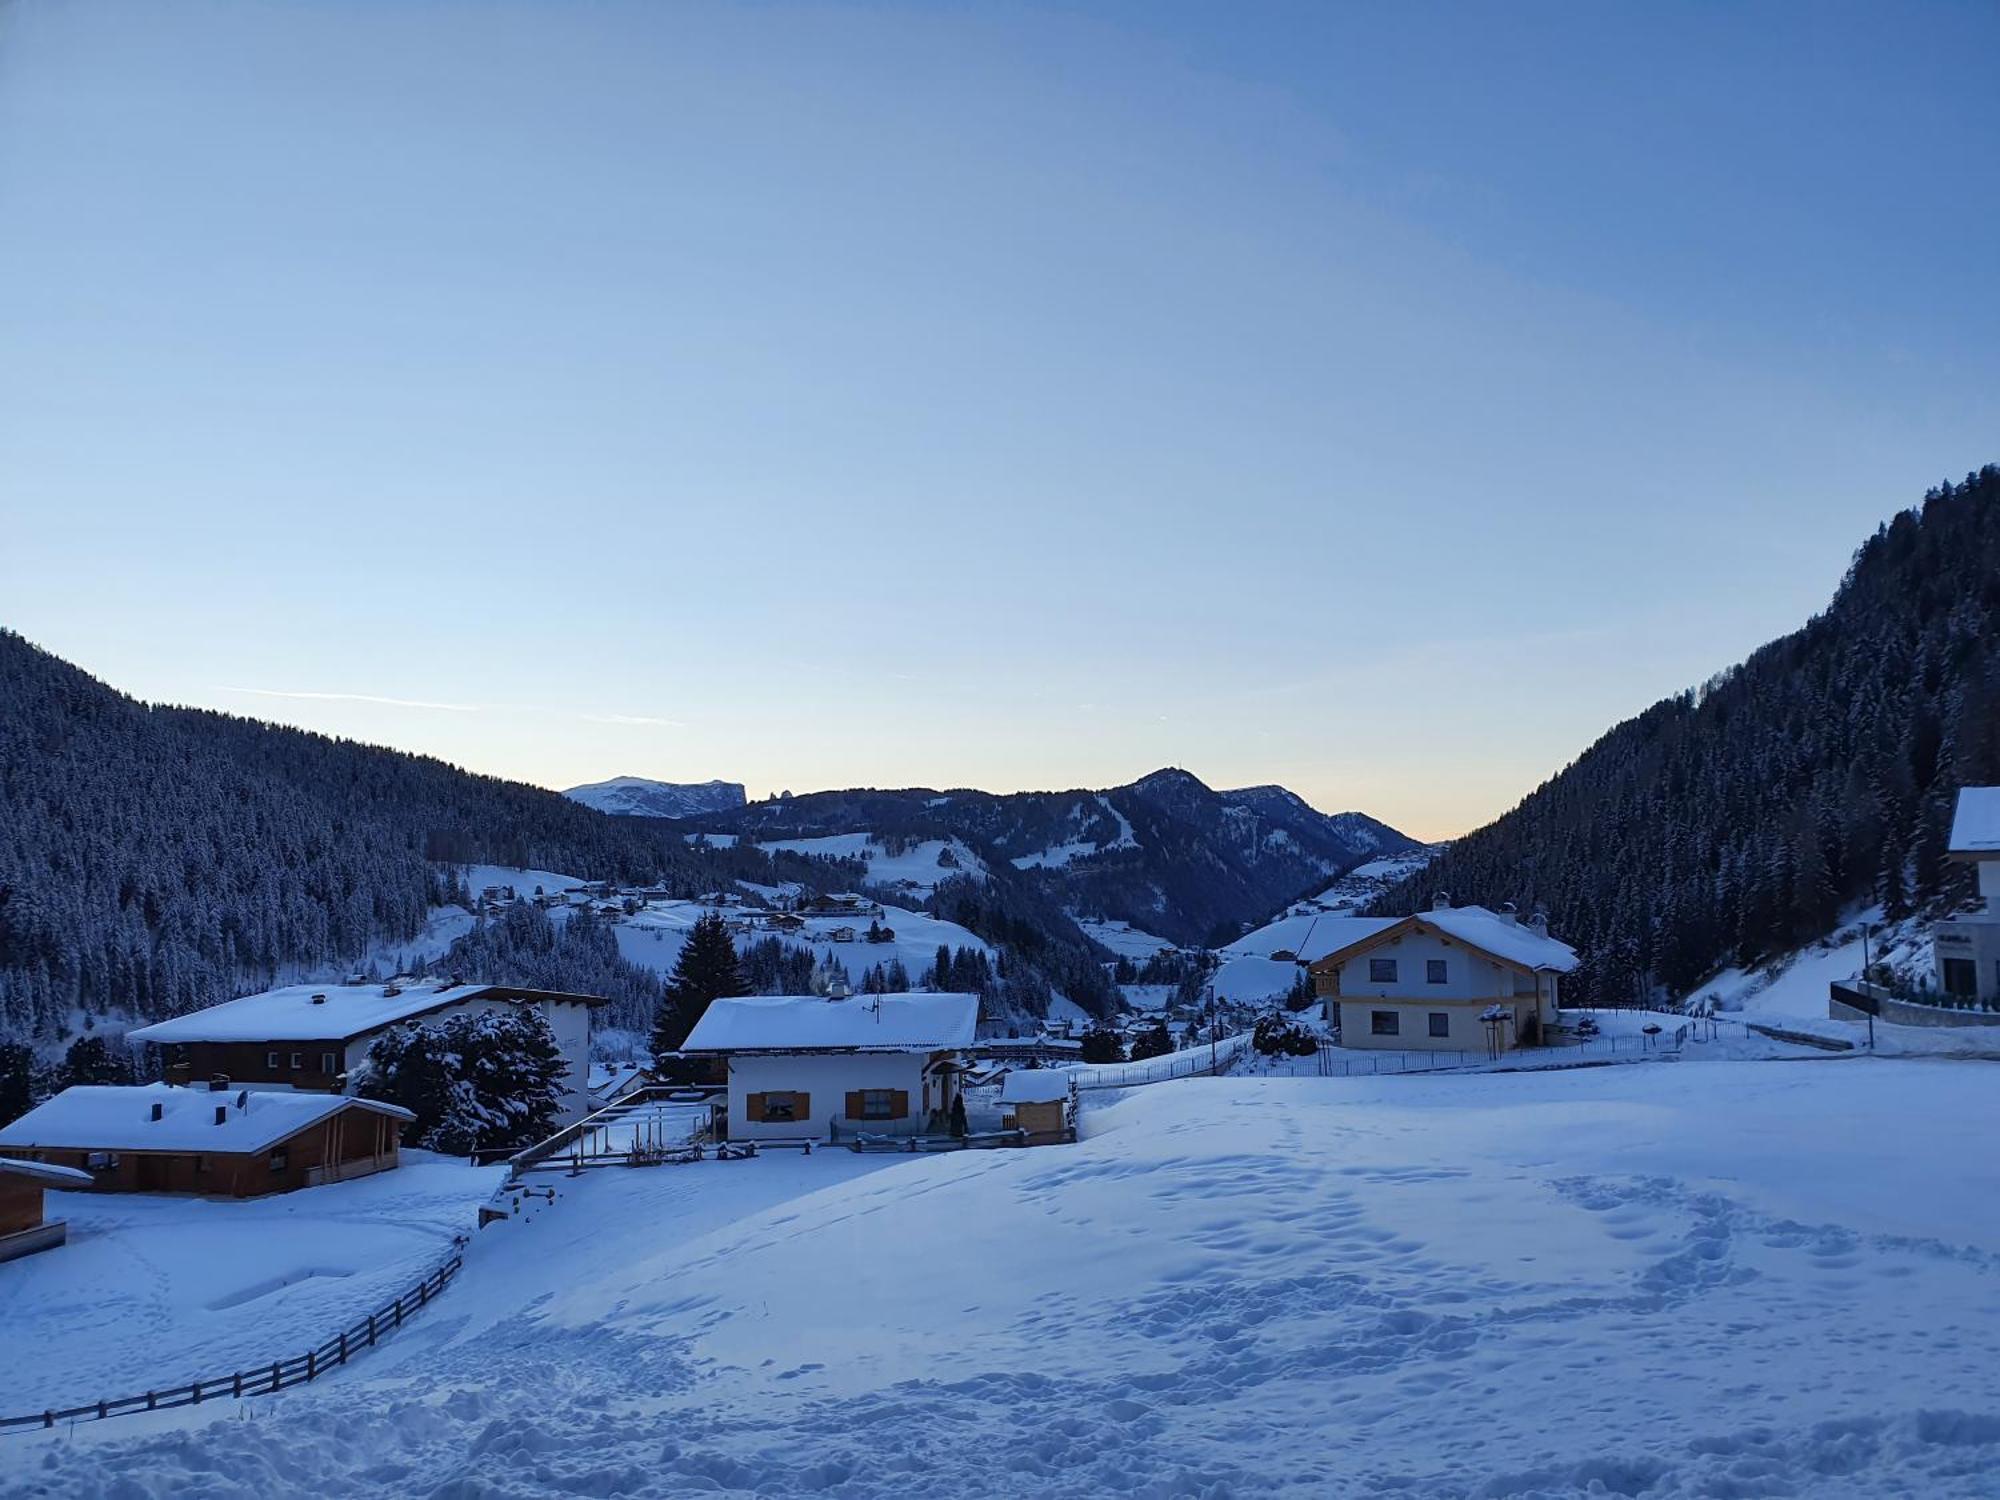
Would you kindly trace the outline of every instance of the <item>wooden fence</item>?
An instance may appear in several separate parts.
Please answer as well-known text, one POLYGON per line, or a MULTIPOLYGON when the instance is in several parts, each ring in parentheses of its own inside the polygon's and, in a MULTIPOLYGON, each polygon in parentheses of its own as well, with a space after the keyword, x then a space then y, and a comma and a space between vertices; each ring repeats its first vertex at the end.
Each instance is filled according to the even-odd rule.
POLYGON ((35 1414, 0 1418, 0 1433, 51 1428, 62 1422, 89 1420, 196 1405, 207 1401, 265 1395, 312 1381, 347 1362, 389 1335, 446 1288, 462 1266, 461 1256, 457 1252, 415 1287, 384 1308, 305 1353, 247 1369, 194 1381, 190 1384, 66 1408, 51 1408, 35 1414))

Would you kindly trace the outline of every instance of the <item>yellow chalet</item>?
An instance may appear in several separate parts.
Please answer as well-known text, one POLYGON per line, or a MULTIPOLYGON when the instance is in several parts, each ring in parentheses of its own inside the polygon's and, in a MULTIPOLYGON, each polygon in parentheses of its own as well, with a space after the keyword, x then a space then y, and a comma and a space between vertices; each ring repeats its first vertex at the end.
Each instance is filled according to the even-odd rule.
POLYGON ((1454 906, 1441 894, 1432 910, 1397 919, 1382 919, 1376 929, 1310 962, 1308 971, 1345 1048, 1483 1051, 1495 1042, 1504 1050, 1537 1043, 1558 1014, 1560 976, 1576 969, 1579 961, 1575 949, 1549 936, 1544 916, 1522 921, 1510 907, 1496 912, 1479 905, 1454 906))

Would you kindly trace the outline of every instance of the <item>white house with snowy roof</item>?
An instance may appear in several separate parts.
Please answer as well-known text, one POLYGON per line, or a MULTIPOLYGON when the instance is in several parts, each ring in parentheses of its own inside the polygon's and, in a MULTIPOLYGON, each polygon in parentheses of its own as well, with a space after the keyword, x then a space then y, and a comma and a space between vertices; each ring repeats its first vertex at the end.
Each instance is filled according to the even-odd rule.
POLYGON ((688 1036, 682 1052, 724 1058, 728 1071, 728 1131, 734 1140, 828 1140, 865 1134, 908 1135, 939 1133, 946 1129, 978 1023, 978 997, 957 992, 838 996, 758 996, 714 1000, 688 1036))
POLYGON ((1988 1002, 2000 1000, 2000 787, 1964 787, 1959 792, 1947 853, 1950 860, 1975 866, 1980 903, 1976 909, 1953 914, 1936 925, 1932 936, 1938 987, 1951 996, 1988 1002))
POLYGON ((485 984, 403 979, 371 984, 294 984, 235 999, 133 1030, 128 1036, 163 1048, 165 1078, 172 1084, 197 1084, 220 1078, 233 1085, 340 1093, 358 1076, 374 1041, 394 1025, 438 1020, 455 1013, 517 1008, 531 1009, 547 1022, 566 1065, 564 1120, 588 1113, 589 1048, 592 1010, 609 1002, 603 997, 485 984))
POLYGON ((1537 1042, 1557 1017, 1560 977, 1578 967, 1576 950, 1548 935, 1544 917, 1523 922, 1511 908, 1496 912, 1479 905, 1453 906, 1441 895, 1431 911, 1393 919, 1368 919, 1372 930, 1354 929, 1351 940, 1313 960, 1308 966, 1330 1021, 1339 1026, 1342 1047, 1431 1050, 1485 1050, 1497 1042, 1504 1050, 1537 1042))

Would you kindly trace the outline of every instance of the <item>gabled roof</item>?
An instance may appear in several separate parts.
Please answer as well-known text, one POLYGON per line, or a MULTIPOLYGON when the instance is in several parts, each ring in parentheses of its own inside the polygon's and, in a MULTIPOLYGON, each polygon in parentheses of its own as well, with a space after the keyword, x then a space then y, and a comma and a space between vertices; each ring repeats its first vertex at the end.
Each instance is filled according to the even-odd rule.
POLYGON ((380 983, 363 985, 295 984, 229 1001, 130 1031, 130 1038, 157 1044, 351 1040, 439 1009, 477 999, 529 1002, 545 999, 592 1005, 609 1003, 601 997, 562 994, 483 984, 441 984, 425 982, 400 986, 380 983))
POLYGON ((416 1118, 409 1111, 387 1103, 334 1094, 241 1090, 210 1091, 158 1083, 146 1085, 85 1085, 70 1087, 0 1130, 0 1146, 12 1149, 68 1149, 125 1151, 248 1153, 264 1150, 346 1109, 384 1114, 405 1122, 416 1118), (161 1106, 161 1119, 151 1118, 155 1104, 161 1106), (216 1109, 224 1109, 223 1122, 216 1123, 216 1109))
POLYGON ((922 1052, 969 1047, 975 1038, 979 999, 972 994, 902 993, 878 995, 866 994, 837 999, 815 996, 771 996, 726 998, 713 1001, 684 1044, 682 1051, 720 1053, 860 1052, 922 1052))
POLYGON ((1326 971, 1349 957, 1409 931, 1433 930, 1470 948, 1524 970, 1567 973, 1579 966, 1580 958, 1572 947, 1526 924, 1508 919, 1482 906, 1470 905, 1427 911, 1396 920, 1375 933, 1363 935, 1339 949, 1332 950, 1310 964, 1313 971, 1326 971))
POLYGON ((2000 787, 1961 787, 1958 796, 1948 850, 1949 855, 1966 858, 2000 857, 2000 787))

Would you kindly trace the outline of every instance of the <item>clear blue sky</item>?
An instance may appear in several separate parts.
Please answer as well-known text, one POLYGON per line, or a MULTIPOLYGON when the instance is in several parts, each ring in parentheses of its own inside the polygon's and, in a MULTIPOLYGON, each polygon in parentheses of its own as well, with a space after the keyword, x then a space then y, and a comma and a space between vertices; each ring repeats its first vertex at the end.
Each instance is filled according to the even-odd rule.
POLYGON ((375 739, 555 787, 623 772, 751 785, 1095 786, 1178 763, 1220 786, 1267 780, 1440 837, 1500 813, 1615 721, 1735 660, 1825 604, 1855 544, 1930 483, 2000 457, 2000 118, 1991 96, 2000 32, 1995 6, 1210 5, 28 4, 0 13, 0 620, 124 689, 375 739))

